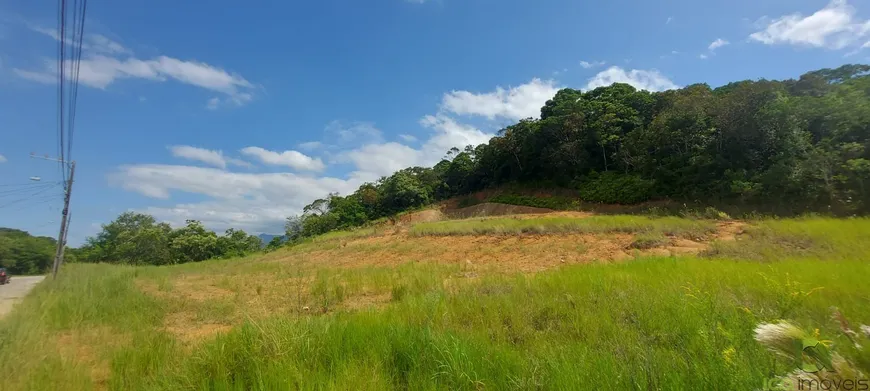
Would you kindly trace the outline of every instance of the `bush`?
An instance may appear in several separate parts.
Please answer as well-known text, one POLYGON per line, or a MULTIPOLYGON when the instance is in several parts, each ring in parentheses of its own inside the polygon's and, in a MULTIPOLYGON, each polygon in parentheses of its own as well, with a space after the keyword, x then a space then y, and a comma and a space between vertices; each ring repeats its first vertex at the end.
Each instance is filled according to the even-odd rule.
POLYGON ((604 203, 629 204, 634 204, 649 200, 652 196, 652 191, 655 181, 643 179, 638 176, 618 173, 614 172, 606 172, 602 174, 593 173, 587 179, 583 181, 579 188, 581 198, 585 201, 604 203))

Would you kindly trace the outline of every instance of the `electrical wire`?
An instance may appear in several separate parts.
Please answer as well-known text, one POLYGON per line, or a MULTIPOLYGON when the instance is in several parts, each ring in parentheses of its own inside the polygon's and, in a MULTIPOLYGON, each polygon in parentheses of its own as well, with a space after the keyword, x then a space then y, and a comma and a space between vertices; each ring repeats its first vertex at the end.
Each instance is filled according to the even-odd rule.
POLYGON ((62 206, 62 200, 63 194, 59 194, 55 195, 46 196, 49 198, 42 199, 37 202, 31 202, 21 206, 16 209, 13 209, 13 211, 20 212, 26 210, 31 209, 35 207, 48 204, 48 210, 51 212, 57 212, 62 206))
POLYGON ((19 203, 24 201, 33 200, 39 200, 46 196, 33 198, 49 190, 53 189, 53 187, 48 187, 35 192, 24 198, 21 198, 4 204, 0 205, 0 209, 19 203))
POLYGON ((64 93, 66 66, 66 57, 65 53, 66 45, 66 0, 58 0, 58 32, 59 42, 57 71, 58 69, 58 123, 59 127, 58 132, 58 148, 60 160, 59 164, 61 170, 63 181, 66 182, 67 173, 64 164, 65 145, 64 138, 65 134, 64 119, 65 108, 64 105, 64 93))
POLYGON ((83 36, 85 21, 85 16, 87 9, 87 0, 75 0, 73 8, 74 10, 73 41, 77 38, 77 42, 74 42, 71 70, 71 83, 69 105, 68 109, 69 115, 67 127, 68 127, 67 148, 67 159, 72 161, 72 148, 74 139, 75 127, 75 121, 77 110, 77 100, 81 59, 82 55, 83 36))
POLYGON ((54 182, 34 182, 30 182, 11 184, 0 184, 0 187, 5 187, 18 186, 22 187, 27 186, 36 186, 43 185, 47 183, 55 184, 59 184, 63 182, 58 181, 54 182))
POLYGON ((59 184, 46 184, 42 186, 35 186, 31 187, 7 190, 0 191, 0 197, 23 194, 30 192, 34 190, 59 186, 59 184))

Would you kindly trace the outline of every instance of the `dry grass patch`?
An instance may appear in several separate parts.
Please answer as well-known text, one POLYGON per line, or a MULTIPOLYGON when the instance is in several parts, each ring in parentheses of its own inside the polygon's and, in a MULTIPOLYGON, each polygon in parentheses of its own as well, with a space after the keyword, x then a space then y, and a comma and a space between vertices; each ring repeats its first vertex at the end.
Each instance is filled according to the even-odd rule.
POLYGON ((234 325, 219 323, 203 323, 194 312, 175 312, 167 315, 164 320, 164 330, 174 336, 184 346, 193 346, 205 340, 214 338, 218 334, 227 332, 232 329, 234 325))
POLYGON ((107 389, 107 385, 111 375, 111 353, 132 345, 132 338, 128 335, 108 326, 101 326, 87 329, 67 331, 56 334, 55 343, 58 354, 61 359, 86 369, 96 389, 107 389))

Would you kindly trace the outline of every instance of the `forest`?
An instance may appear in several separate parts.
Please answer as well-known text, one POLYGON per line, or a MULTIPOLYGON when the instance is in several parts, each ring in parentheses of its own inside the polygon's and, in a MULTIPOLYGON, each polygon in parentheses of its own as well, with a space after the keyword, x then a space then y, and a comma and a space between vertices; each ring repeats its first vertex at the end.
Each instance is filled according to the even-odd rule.
POLYGON ((35 237, 24 231, 8 228, 0 228, 0 267, 5 268, 12 274, 37 274, 45 271, 50 267, 55 255, 56 239, 48 237, 35 237))
POLYGON ((487 143, 448 151, 446 157, 433 167, 410 167, 362 186, 350 196, 331 194, 306 206, 301 215, 287 218, 287 236, 290 240, 318 235, 336 229, 346 229, 448 198, 506 184, 573 188, 584 202, 632 204, 654 199, 665 199, 702 204, 740 204, 767 213, 792 215, 811 212, 839 215, 865 214, 870 207, 870 65, 845 65, 836 69, 824 69, 806 73, 796 80, 766 80, 734 82, 714 89, 705 84, 693 84, 680 89, 653 93, 619 83, 586 91, 564 88, 542 107, 539 119, 527 118, 503 129, 487 143))

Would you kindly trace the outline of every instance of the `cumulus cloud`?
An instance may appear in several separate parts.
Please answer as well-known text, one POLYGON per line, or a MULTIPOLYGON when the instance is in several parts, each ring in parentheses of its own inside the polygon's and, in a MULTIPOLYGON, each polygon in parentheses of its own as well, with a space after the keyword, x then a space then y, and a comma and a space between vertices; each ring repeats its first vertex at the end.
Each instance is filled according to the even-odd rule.
POLYGON ((655 92, 678 88, 680 87, 656 70, 634 70, 627 71, 617 66, 612 66, 589 79, 586 88, 587 90, 610 85, 614 83, 626 83, 638 89, 655 92))
MULTIPOLYGON (((140 79, 158 82, 171 80, 222 94, 224 98, 211 98, 205 106, 210 109, 215 109, 222 105, 232 105, 241 106, 252 100, 254 85, 239 75, 209 64, 193 60, 183 60, 167 56, 160 56, 145 60, 136 58, 131 51, 120 44, 102 35, 92 34, 86 36, 87 42, 81 47, 86 54, 79 64, 79 81, 82 85, 103 90, 121 79, 140 79)), ((46 84, 54 84, 57 80, 57 65, 55 60, 46 59, 41 70, 15 68, 12 72, 25 79, 46 84)), ((51 37, 59 41, 60 37, 55 30, 31 26, 32 30, 51 37)), ((65 72, 69 72, 70 64, 66 63, 64 67, 65 72)), ((64 38, 65 44, 71 44, 68 39, 64 38)))
POLYGON ((352 173, 352 177, 365 181, 373 181, 382 176, 389 175, 396 171, 409 167, 425 165, 423 155, 421 151, 396 142, 391 142, 380 144, 369 144, 341 154, 339 158, 344 161, 351 161, 357 169, 352 173))
POLYGON ((480 93, 475 93, 467 91, 451 91, 443 96, 441 107, 443 111, 459 115, 473 115, 482 116, 491 120, 498 118, 517 120, 524 118, 538 116, 541 108, 546 101, 554 96, 559 89, 552 80, 545 81, 534 77, 529 83, 505 89, 499 86, 494 92, 480 93))
POLYGON ((190 146, 182 145, 177 145, 168 147, 173 156, 186 159, 198 161, 217 167, 225 169, 228 164, 251 168, 251 164, 242 160, 224 156, 223 152, 219 150, 212 150, 190 146))
POLYGON ((804 16, 798 13, 787 15, 771 20, 763 18, 761 23, 767 23, 763 29, 750 35, 750 39, 767 45, 784 44, 833 49, 840 49, 855 44, 863 37, 870 34, 870 21, 857 18, 855 8, 849 5, 846 0, 833 0, 825 7, 809 16, 804 16))
POLYGON ((109 176, 110 184, 154 198, 167 199, 175 192, 200 194, 213 198, 208 201, 195 204, 180 204, 173 207, 152 207, 142 210, 162 220, 182 224, 187 219, 197 219, 203 221, 209 228, 220 230, 230 227, 242 228, 252 232, 281 232, 282 221, 288 216, 299 212, 304 205, 331 192, 346 194, 353 191, 362 182, 328 177, 313 177, 290 173, 234 173, 215 168, 174 165, 142 164, 121 167, 109 176))
POLYGON ((453 147, 457 147, 462 148, 469 145, 474 146, 487 142, 495 135, 486 133, 470 125, 459 123, 455 120, 443 114, 436 115, 427 115, 420 120, 420 124, 428 128, 432 129, 434 133, 423 146, 424 160, 429 165, 436 163, 443 155, 448 150, 453 147))
POLYGON ((260 147, 251 146, 242 149, 241 153, 245 155, 253 157, 266 164, 283 166, 287 166, 294 169, 304 171, 311 171, 318 172, 323 170, 325 166, 321 159, 317 158, 313 158, 295 150, 289 150, 281 152, 270 151, 260 147))

